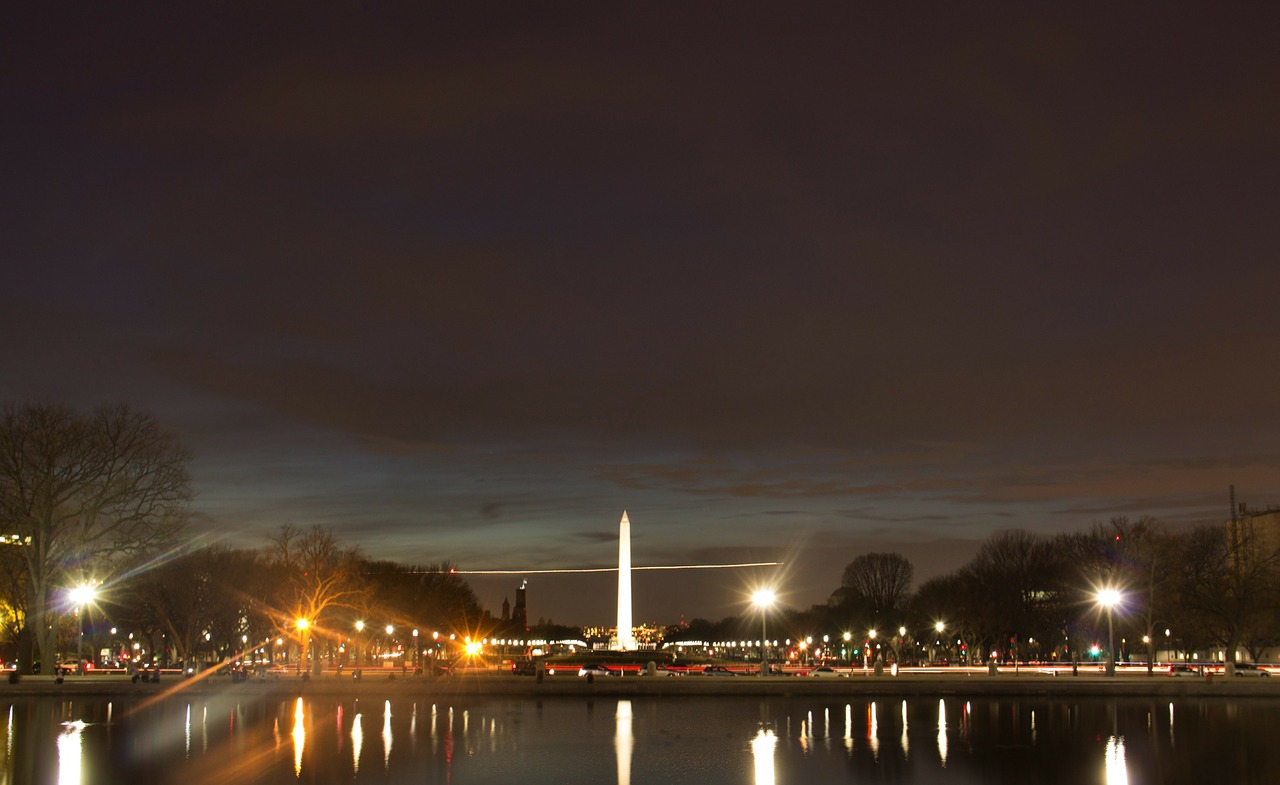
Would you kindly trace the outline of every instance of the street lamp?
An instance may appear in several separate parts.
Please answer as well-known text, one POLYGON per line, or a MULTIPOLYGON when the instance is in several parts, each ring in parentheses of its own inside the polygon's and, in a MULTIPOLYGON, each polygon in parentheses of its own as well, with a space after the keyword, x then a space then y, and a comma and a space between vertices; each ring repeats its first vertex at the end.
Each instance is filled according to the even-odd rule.
POLYGON ((356 668, 358 669, 361 664, 361 651, 362 647, 361 636, 365 626, 364 620, 359 620, 354 624, 357 632, 356 651, 356 668))
POLYGON ((307 648, 308 636, 307 632, 309 628, 310 624, 309 620, 300 616, 296 621, 296 626, 299 636, 299 659, 297 667, 297 672, 301 674, 307 666, 306 660, 308 653, 307 648))
POLYGON ((84 674, 84 668, 82 656, 84 637, 84 612, 87 605, 96 599, 96 588, 89 584, 82 584, 70 590, 70 598, 76 603, 79 630, 77 652, 77 674, 84 674))
POLYGON ((1105 674, 1109 677, 1114 677, 1116 665, 1114 646, 1113 613, 1113 608, 1122 602, 1122 596, 1118 589, 1107 587, 1097 591, 1096 596, 1097 602, 1106 609, 1108 622, 1108 656, 1105 674))
POLYGON ((759 589, 752 596, 753 604, 760 609, 762 629, 760 672, 762 676, 768 675, 767 650, 767 631, 766 626, 767 610, 776 601, 776 593, 770 589, 759 589))

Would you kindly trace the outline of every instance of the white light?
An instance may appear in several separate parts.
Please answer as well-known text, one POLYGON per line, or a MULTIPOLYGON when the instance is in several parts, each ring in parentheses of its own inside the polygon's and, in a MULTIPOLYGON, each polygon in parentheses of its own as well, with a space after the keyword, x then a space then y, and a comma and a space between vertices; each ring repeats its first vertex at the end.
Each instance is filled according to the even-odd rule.
POLYGON ((77 606, 83 606, 92 602, 96 599, 96 589, 93 585, 83 584, 72 588, 69 592, 69 596, 77 606))
POLYGON ((1098 590, 1096 597, 1097 601, 1102 605, 1109 608, 1120 604, 1122 600, 1122 596, 1119 590, 1109 587, 1098 590))

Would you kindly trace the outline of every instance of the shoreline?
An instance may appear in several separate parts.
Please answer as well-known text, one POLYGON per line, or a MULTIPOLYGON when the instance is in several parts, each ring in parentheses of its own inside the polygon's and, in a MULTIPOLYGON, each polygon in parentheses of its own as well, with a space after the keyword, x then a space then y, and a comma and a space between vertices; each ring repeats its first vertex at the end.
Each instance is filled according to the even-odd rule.
POLYGON ((845 678, 759 677, 718 678, 699 676, 598 678, 591 682, 576 676, 545 677, 540 683, 535 677, 490 674, 449 677, 375 677, 358 681, 327 676, 308 680, 292 677, 233 683, 225 677, 195 678, 167 677, 156 683, 132 683, 128 678, 68 676, 61 685, 51 676, 24 676, 18 684, 0 684, 0 694, 9 697, 117 697, 143 700, 178 699, 184 696, 252 698, 333 697, 436 697, 445 699, 479 697, 521 698, 664 697, 939 697, 1073 698, 1078 697, 1144 698, 1230 698, 1280 700, 1280 679, 1211 677, 1177 678, 1164 675, 1123 675, 1110 678, 1094 674, 1075 676, 1003 673, 995 675, 966 674, 855 676, 845 678))

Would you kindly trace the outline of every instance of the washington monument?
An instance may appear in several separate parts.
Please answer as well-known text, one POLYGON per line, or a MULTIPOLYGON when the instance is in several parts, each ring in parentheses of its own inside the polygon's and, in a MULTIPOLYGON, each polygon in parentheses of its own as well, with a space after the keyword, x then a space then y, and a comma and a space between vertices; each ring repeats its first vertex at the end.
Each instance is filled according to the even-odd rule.
POLYGON ((630 540, 630 523, 624 510, 619 525, 618 593, 617 608, 617 622, 615 644, 611 648, 621 651, 629 651, 637 649, 634 635, 632 609, 631 557, 630 540))

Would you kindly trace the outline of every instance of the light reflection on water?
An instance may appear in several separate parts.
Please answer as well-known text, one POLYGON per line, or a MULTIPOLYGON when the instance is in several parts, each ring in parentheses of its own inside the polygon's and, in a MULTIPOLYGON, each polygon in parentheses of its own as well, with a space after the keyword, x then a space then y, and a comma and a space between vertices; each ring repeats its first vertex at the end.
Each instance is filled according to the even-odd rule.
POLYGON ((384 747, 384 769, 389 769, 390 763, 390 759, 393 743, 393 736, 391 724, 392 711, 391 708, 391 700, 386 700, 384 707, 384 722, 382 736, 384 747))
POLYGON ((300 776, 301 772, 306 740, 306 722, 303 698, 299 697, 296 701, 292 734, 294 749, 294 770, 295 776, 300 776))
POLYGON ((877 705, 875 701, 871 701, 868 708, 868 717, 867 736, 870 749, 874 758, 878 759, 880 746, 879 735, 879 725, 877 717, 877 705))
POLYGON ((85 726, 83 722, 66 723, 64 732, 57 737, 58 763, 58 785, 79 785, 83 782, 82 771, 83 742, 81 737, 85 726))
POLYGON ((967 701, 943 698, 900 701, 897 710, 882 711, 884 700, 787 698, 477 699, 455 702, 382 699, 380 733, 372 735, 359 701, 298 697, 287 700, 212 697, 206 699, 116 708, 109 702, 12 700, 0 717, 5 726, 0 785, 179 783, 183 785, 368 782, 458 783, 517 781, 525 785, 568 781, 633 783, 801 783, 821 781, 972 782, 1139 782, 1202 783, 1193 774, 1213 765, 1217 782, 1280 782, 1280 754, 1266 730, 1280 722, 1277 702, 1181 701, 967 701), (365 742, 381 746, 382 769, 362 767, 365 742), (1174 745, 1175 707, 1180 731, 1174 745))
POLYGON ((618 785, 630 785, 631 763, 634 741, 632 724, 633 718, 631 701, 623 699, 618 701, 616 715, 615 751, 617 759, 617 779, 618 785))
POLYGON ((360 768, 360 760, 363 744, 363 714, 357 713, 354 718, 351 731, 352 747, 352 762, 353 774, 358 775, 360 768))
POLYGON ((1129 780, 1125 757, 1125 742, 1123 737, 1111 736, 1107 742, 1104 762, 1105 782, 1109 785, 1128 785, 1129 780))
POLYGON ((938 711, 937 734, 937 743, 941 765, 945 769, 947 762, 947 755, 948 743, 945 699, 939 699, 938 711))
MULTIPOLYGON (((756 736, 751 742, 751 748, 754 767, 754 785, 775 785, 775 752, 777 745, 777 739, 772 730, 761 727, 756 736)), ((620 780, 618 785, 628 785, 620 780)))
POLYGON ((901 748, 905 758, 909 753, 908 722, 907 701, 903 700, 901 708, 901 717, 902 731, 900 741, 901 748))

